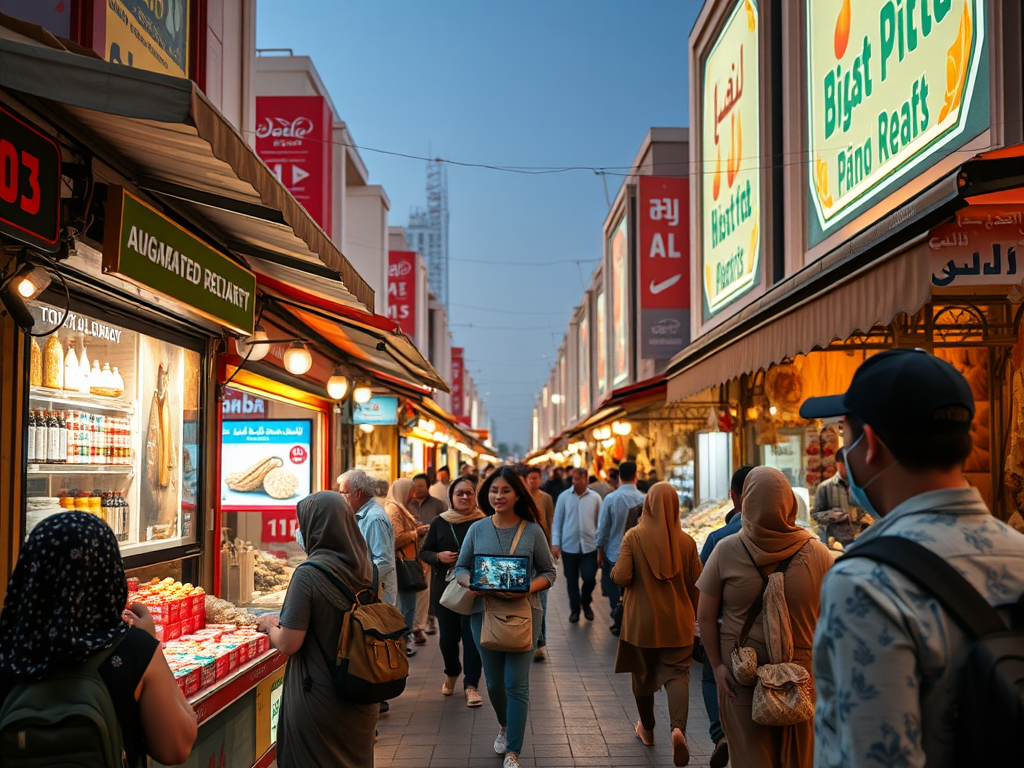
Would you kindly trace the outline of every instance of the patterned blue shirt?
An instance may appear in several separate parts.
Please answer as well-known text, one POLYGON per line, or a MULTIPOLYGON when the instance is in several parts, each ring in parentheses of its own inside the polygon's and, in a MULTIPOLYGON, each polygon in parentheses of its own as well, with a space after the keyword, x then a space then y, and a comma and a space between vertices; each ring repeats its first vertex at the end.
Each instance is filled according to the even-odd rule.
MULTIPOLYGON (((826 576, 821 591, 821 610, 814 641, 814 670, 817 695, 814 765, 818 768, 875 766, 885 768, 953 768, 952 734, 947 724, 955 709, 956 658, 970 642, 937 601, 900 573, 865 558, 839 562, 826 576)), ((952 564, 993 606, 1014 602, 1024 591, 1024 536, 992 516, 975 488, 930 491, 905 501, 865 532, 847 549, 851 551, 877 536, 902 536, 924 545, 952 564)))
POLYGON ((603 499, 600 509, 596 539, 596 546, 604 549, 607 560, 612 563, 616 563, 624 534, 627 516, 630 509, 644 502, 645 497, 633 483, 623 483, 603 499))
POLYGON ((389 518, 380 505, 372 498, 362 506, 356 514, 357 524, 367 544, 373 563, 377 566, 381 589, 381 599, 394 607, 397 603, 397 576, 395 562, 394 532, 389 518))

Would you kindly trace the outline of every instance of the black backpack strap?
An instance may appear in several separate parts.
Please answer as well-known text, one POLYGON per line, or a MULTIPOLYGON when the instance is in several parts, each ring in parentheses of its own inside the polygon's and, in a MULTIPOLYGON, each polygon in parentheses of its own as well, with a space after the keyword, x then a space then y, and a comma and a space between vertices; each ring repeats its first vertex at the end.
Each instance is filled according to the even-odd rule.
POLYGON ((995 633, 1006 632, 1008 628, 997 612, 960 573, 936 553, 915 541, 899 536, 882 536, 860 544, 837 560, 839 562, 858 557, 866 558, 889 566, 905 576, 926 592, 938 600, 949 614, 967 634, 980 638, 995 633))

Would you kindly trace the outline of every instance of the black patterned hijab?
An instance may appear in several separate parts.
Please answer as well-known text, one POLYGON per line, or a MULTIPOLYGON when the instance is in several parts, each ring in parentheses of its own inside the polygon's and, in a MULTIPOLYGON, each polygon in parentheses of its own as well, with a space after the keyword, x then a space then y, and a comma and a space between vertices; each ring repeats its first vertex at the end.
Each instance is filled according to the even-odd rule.
POLYGON ((98 516, 82 512, 66 512, 50 516, 34 528, 28 541, 22 549, 8 588, 0 621, 0 672, 15 681, 35 680, 52 667, 83 661, 91 655, 114 644, 130 628, 122 617, 129 595, 119 547, 112 531, 98 516))

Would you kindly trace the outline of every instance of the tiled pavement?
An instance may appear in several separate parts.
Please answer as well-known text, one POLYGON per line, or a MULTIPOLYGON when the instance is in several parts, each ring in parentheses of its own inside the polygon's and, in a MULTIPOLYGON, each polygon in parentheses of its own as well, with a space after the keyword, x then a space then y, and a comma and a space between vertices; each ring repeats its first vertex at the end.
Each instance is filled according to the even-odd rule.
MULTIPOLYGON (((556 768, 672 765, 666 699, 663 691, 657 695, 656 747, 648 748, 638 742, 632 728, 638 716, 630 689, 630 676, 613 674, 616 640, 608 630, 608 601, 598 593, 595 600, 595 621, 569 625, 564 581, 559 580, 550 596, 547 627, 548 661, 532 665, 530 688, 531 710, 521 762, 522 768, 556 768)), ((434 635, 411 661, 411 673, 405 694, 391 703, 390 713, 380 719, 376 768, 500 768, 501 762, 491 748, 498 726, 481 680, 484 707, 474 710, 466 708, 460 682, 455 696, 445 699, 439 692, 444 679, 442 661, 434 635)), ((691 674, 690 716, 686 735, 691 753, 690 766, 707 766, 712 747, 700 687, 701 666, 694 664, 691 674)))

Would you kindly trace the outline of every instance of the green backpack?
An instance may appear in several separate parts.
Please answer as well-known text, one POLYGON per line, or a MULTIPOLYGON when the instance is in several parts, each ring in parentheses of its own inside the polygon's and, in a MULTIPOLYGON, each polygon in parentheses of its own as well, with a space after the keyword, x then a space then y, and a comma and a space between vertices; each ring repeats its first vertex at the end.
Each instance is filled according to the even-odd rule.
POLYGON ((0 709, 0 768, 127 768, 122 735, 108 688, 99 673, 99 668, 118 646, 119 642, 96 654, 81 664, 54 670, 46 674, 40 680, 15 686, 0 709))

